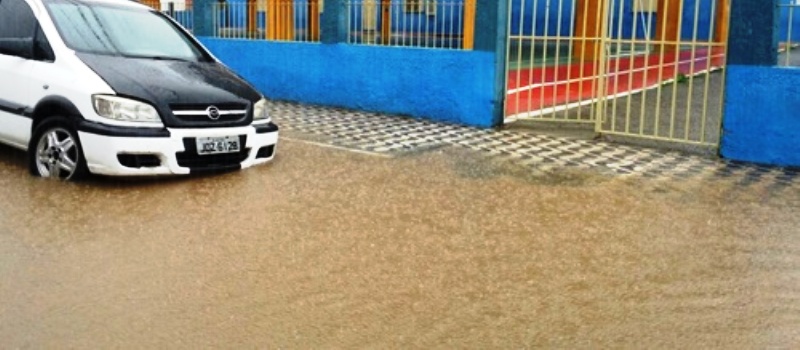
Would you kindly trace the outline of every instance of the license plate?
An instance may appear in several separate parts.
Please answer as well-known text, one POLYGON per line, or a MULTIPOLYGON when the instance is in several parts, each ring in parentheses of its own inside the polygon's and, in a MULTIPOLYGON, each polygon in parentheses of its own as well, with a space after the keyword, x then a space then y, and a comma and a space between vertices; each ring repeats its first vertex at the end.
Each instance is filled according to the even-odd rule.
POLYGON ((224 153, 234 153, 240 151, 239 136, 227 136, 225 137, 201 137, 196 139, 197 151, 199 155, 217 154, 224 153))

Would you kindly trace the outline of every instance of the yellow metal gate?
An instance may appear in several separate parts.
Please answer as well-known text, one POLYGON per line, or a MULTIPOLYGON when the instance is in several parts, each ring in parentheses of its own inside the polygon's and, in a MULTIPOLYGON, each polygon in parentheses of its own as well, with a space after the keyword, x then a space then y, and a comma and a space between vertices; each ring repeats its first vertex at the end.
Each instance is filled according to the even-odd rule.
POLYGON ((719 140, 724 85, 723 74, 726 50, 729 0, 510 0, 510 14, 508 56, 508 84, 506 98, 506 122, 520 119, 584 124, 605 135, 615 135, 715 147, 719 140))

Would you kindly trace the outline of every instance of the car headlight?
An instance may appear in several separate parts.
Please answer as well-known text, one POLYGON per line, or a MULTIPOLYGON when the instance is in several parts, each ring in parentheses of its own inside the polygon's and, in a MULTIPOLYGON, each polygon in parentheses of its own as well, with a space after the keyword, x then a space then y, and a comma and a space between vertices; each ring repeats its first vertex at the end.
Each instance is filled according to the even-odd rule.
POLYGON ((268 114, 267 109, 267 100, 263 98, 256 103, 255 103, 253 111, 253 118, 254 122, 264 123, 272 121, 268 114))
POLYGON ((146 103, 121 97, 104 95, 93 95, 93 105, 98 115, 105 118, 120 122, 145 123, 156 124, 162 125, 161 120, 158 113, 154 107, 146 103))

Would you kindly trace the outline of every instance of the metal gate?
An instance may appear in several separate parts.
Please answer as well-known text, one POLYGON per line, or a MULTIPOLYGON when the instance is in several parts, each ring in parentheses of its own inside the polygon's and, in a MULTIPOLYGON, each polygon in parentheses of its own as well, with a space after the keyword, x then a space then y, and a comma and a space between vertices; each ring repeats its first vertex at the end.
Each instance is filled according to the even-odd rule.
POLYGON ((717 147, 720 135, 729 4, 731 0, 510 0, 506 122, 522 119, 587 125, 600 133, 697 145, 717 147))

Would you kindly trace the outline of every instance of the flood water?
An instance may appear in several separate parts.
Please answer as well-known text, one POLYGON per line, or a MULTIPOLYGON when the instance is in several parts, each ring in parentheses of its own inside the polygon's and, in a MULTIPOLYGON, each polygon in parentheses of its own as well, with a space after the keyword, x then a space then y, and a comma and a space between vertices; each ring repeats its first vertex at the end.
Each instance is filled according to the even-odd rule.
POLYGON ((384 159, 285 141, 274 164, 219 176, 124 182, 103 179, 81 184, 63 184, 29 177, 21 154, 0 148, 0 324, 0 348, 513 348, 544 347, 573 348, 797 348, 800 344, 800 195, 795 187, 777 191, 756 185, 745 187, 719 180, 657 181, 608 177, 589 172, 563 171, 539 177, 468 153, 446 149, 394 159, 384 159))

